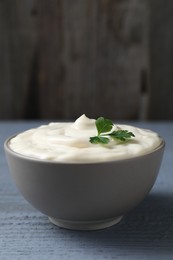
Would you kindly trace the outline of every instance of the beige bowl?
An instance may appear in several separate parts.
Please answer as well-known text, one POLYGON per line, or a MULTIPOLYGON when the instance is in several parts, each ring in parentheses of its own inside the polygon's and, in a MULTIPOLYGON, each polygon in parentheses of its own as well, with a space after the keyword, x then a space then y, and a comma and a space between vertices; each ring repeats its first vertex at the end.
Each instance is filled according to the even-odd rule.
POLYGON ((81 230, 94 230, 108 227, 117 223, 121 220, 122 216, 135 207, 144 199, 151 189, 155 181, 158 174, 163 154, 165 143, 163 139, 158 148, 147 154, 129 159, 124 159, 108 162, 74 164, 70 163, 62 163, 36 159, 21 155, 11 150, 9 146, 9 142, 11 138, 9 138, 4 145, 9 168, 13 178, 18 188, 27 201, 31 203, 35 208, 49 217, 50 221, 58 226, 70 229, 81 230))

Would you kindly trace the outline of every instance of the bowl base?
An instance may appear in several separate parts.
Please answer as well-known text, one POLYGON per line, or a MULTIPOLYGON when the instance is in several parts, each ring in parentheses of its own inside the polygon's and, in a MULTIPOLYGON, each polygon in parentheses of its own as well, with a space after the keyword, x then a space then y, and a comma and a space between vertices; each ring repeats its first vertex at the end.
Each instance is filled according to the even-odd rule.
POLYGON ((51 217, 49 217, 50 222, 54 224, 59 227, 72 230, 79 230, 83 231, 88 230, 97 230, 107 228, 112 226, 120 222, 122 218, 122 216, 119 217, 95 221, 72 221, 59 219, 51 217))

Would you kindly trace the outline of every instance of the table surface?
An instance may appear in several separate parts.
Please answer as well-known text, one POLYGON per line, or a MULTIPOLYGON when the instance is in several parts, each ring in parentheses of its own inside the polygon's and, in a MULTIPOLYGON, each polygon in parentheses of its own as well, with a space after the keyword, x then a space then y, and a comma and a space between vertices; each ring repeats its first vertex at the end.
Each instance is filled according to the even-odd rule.
POLYGON ((162 259, 166 260, 173 259, 173 175, 172 171, 173 165, 173 122, 125 122, 139 127, 148 128, 158 132, 166 141, 166 146, 161 168, 155 184, 152 190, 145 200, 137 207, 127 214, 120 223, 104 230, 94 231, 72 231, 59 228, 49 222, 48 218, 28 204, 18 191, 10 176, 5 158, 3 147, 4 140, 12 134, 40 125, 46 122, 40 121, 29 122, 25 121, 1 121, 0 124, 0 259, 4 260, 9 259, 51 260, 56 259, 62 259, 86 260, 119 259, 136 260, 134 259, 147 260, 162 259))

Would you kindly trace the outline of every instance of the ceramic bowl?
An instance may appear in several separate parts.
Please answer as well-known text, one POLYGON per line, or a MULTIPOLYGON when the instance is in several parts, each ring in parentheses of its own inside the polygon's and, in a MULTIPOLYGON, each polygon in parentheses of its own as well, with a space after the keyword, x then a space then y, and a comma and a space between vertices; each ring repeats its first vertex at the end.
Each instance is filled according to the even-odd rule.
POLYGON ((93 230, 105 228, 115 224, 121 220, 122 216, 135 207, 144 199, 151 189, 157 177, 161 163, 165 144, 163 139, 159 146, 154 150, 147 154, 129 159, 122 159, 109 162, 89 163, 62 163, 45 160, 35 159, 25 156, 19 154, 10 149, 9 144, 11 137, 6 141, 4 146, 7 160, 11 174, 19 190, 26 200, 41 212, 49 217, 50 221, 60 227, 77 230, 93 230))

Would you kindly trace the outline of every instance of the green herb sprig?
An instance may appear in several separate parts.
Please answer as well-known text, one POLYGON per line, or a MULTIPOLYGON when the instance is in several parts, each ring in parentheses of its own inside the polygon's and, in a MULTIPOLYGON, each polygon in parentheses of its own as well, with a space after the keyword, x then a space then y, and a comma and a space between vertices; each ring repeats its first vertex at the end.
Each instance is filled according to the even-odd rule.
POLYGON ((103 117, 100 117, 96 120, 95 124, 97 129, 98 134, 96 135, 98 136, 90 137, 90 142, 93 144, 107 144, 109 143, 111 139, 116 140, 122 141, 123 142, 131 138, 131 137, 135 137, 135 135, 127 130, 121 130, 113 131, 111 132, 112 129, 114 124, 113 123, 112 121, 103 117))

